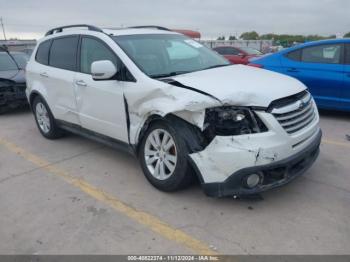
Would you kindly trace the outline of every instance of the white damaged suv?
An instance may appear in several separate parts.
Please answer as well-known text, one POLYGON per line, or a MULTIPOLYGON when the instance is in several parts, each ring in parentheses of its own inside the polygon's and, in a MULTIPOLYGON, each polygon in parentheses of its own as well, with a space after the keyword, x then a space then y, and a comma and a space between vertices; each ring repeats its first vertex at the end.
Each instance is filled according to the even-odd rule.
POLYGON ((287 76, 243 65, 230 65, 224 58, 197 42, 182 35, 160 27, 145 27, 114 29, 102 29, 88 25, 75 25, 52 29, 39 42, 27 66, 27 96, 33 111, 38 128, 44 137, 51 139, 60 137, 65 130, 91 138, 112 146, 125 148, 138 157, 145 175, 151 184, 162 191, 172 191, 185 187, 197 176, 206 194, 217 197, 254 194, 286 184, 303 173, 311 166, 318 156, 321 137, 318 112, 313 99, 302 83, 287 76))

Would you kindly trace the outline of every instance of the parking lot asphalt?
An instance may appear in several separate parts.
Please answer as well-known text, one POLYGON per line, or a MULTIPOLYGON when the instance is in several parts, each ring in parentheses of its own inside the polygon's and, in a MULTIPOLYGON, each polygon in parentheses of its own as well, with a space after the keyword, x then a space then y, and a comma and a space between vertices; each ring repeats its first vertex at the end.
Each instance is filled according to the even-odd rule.
POLYGON ((172 193, 163 193, 152 187, 146 180, 135 158, 125 153, 74 135, 68 135, 58 140, 51 141, 43 138, 38 131, 31 113, 25 109, 0 116, 0 254, 217 254, 350 254, 350 143, 344 135, 350 134, 350 114, 329 112, 321 112, 321 124, 324 134, 320 157, 315 164, 306 174, 287 186, 264 193, 261 200, 235 200, 231 198, 218 199, 205 197, 198 184, 183 191, 172 193))

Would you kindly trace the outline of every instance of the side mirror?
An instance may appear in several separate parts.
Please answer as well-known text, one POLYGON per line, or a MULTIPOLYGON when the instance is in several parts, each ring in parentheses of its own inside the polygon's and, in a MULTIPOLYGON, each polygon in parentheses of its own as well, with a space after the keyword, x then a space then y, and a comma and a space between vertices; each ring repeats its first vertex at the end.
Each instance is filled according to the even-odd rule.
POLYGON ((117 67, 111 61, 107 60, 103 60, 99 61, 96 61, 91 64, 91 70, 92 78, 95 80, 107 80, 114 76, 118 71, 117 67))

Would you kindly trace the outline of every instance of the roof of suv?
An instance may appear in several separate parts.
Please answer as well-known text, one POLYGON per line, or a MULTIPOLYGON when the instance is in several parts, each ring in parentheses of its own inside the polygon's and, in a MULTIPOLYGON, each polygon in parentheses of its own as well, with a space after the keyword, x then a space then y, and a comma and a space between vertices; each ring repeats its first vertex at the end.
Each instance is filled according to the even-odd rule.
POLYGON ((180 34, 178 33, 173 31, 167 30, 162 30, 150 28, 122 28, 120 29, 102 29, 104 33, 115 36, 122 35, 127 35, 146 34, 180 34))
POLYGON ((57 36, 65 34, 86 34, 87 32, 94 33, 103 33, 112 36, 125 35, 148 34, 180 34, 178 33, 163 27, 157 26, 141 26, 122 28, 99 28, 92 25, 79 24, 77 25, 70 25, 54 28, 50 30, 46 33, 45 37, 57 36))

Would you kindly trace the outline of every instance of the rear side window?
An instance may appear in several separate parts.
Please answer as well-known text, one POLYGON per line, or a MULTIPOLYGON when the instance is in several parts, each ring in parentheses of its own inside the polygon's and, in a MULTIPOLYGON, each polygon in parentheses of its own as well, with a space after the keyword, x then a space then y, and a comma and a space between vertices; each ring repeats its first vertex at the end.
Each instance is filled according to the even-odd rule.
POLYGON ((220 48, 216 48, 215 51, 217 51, 219 54, 224 55, 238 55, 240 53, 237 49, 230 47, 218 47, 220 48))
POLYGON ((82 73, 91 74, 91 64, 96 61, 107 60, 111 61, 113 64, 120 67, 120 65, 118 65, 118 61, 114 53, 104 44, 100 41, 91 38, 85 37, 83 39, 82 37, 81 48, 81 54, 80 69, 82 73))
POLYGON ((341 44, 338 44, 334 45, 322 45, 305 48, 302 51, 302 55, 301 60, 304 62, 313 63, 334 64, 340 64, 341 62, 341 52, 342 48, 341 44))
POLYGON ((234 48, 227 48, 227 51, 226 51, 228 55, 239 55, 241 52, 238 50, 234 48))
POLYGON ((36 55, 36 61, 39 63, 46 65, 48 65, 49 51, 50 49, 51 41, 44 41, 46 42, 41 43, 38 48, 36 55))
POLYGON ((302 52, 301 50, 297 50, 295 51, 289 52, 286 56, 288 59, 296 61, 300 61, 301 59, 302 52))
POLYGON ((76 71, 77 50, 78 44, 78 36, 68 36, 70 37, 66 37, 55 39, 54 39, 52 44, 51 46, 49 58, 49 65, 55 67, 63 69, 72 71, 76 71))
POLYGON ((213 50, 215 51, 221 55, 224 55, 225 51, 224 53, 224 48, 220 47, 216 48, 213 50))
POLYGON ((346 64, 350 64, 350 44, 346 44, 345 46, 346 50, 345 51, 345 62, 346 64))

